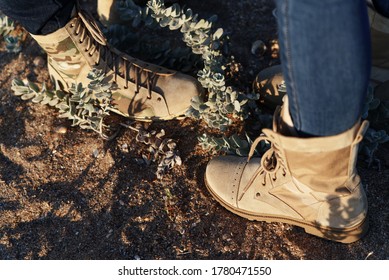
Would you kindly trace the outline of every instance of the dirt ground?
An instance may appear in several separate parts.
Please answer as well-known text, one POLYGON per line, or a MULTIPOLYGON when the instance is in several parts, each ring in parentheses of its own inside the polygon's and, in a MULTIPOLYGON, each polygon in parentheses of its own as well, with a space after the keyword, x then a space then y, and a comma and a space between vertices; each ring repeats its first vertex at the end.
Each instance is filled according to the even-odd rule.
MULTIPOLYGON (((150 129, 165 129, 167 136, 177 141, 183 164, 170 172, 161 181, 155 177, 156 164, 145 167, 137 162, 144 147, 134 140, 134 133, 125 129, 112 142, 97 138, 95 133, 72 127, 67 120, 57 118, 58 112, 48 107, 23 101, 11 92, 11 82, 14 77, 28 78, 40 82, 49 80, 45 64, 46 58, 32 39, 28 37, 21 53, 16 55, 7 53, 2 44, 0 51, 0 259, 318 259, 389 259, 389 145, 381 147, 378 156, 382 169, 368 167, 361 161, 358 168, 365 186, 369 203, 370 231, 362 240, 349 245, 339 244, 308 235, 300 228, 284 224, 274 223, 250 222, 227 211, 216 202, 208 192, 203 181, 206 164, 213 157, 197 145, 196 137, 202 133, 209 131, 202 122, 190 119, 152 124, 150 129)), ((241 67, 236 84, 243 91, 250 90, 252 81, 259 70, 280 62, 267 51, 262 59, 251 53, 252 42, 260 39, 269 46, 271 41, 277 37, 275 21, 272 15, 274 4, 271 0, 220 1, 216 0, 203 1, 187 0, 181 1, 204 18, 214 14, 219 16, 218 25, 231 35, 231 50, 241 67)))

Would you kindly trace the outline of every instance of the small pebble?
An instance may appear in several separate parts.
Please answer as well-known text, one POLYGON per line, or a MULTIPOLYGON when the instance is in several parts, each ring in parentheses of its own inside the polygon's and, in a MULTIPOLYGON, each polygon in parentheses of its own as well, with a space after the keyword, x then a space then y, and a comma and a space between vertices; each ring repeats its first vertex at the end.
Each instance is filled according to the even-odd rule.
POLYGON ((67 128, 64 126, 59 126, 54 128, 55 133, 64 134, 68 133, 67 132, 67 128))
POLYGON ((267 49, 267 48, 265 44, 262 40, 257 40, 252 44, 251 51, 252 54, 257 56, 260 57, 264 55, 267 49))
POLYGON ((99 154, 99 152, 96 148, 93 152, 93 156, 96 158, 98 158, 99 154))
POLYGON ((37 56, 33 61, 34 66, 41 67, 43 67, 45 65, 45 61, 41 56, 37 56))
POLYGON ((272 58, 276 59, 279 58, 279 47, 278 40, 275 39, 270 42, 271 46, 271 54, 272 58))
POLYGON ((130 152, 129 151, 128 144, 124 144, 121 146, 121 150, 126 153, 130 152))

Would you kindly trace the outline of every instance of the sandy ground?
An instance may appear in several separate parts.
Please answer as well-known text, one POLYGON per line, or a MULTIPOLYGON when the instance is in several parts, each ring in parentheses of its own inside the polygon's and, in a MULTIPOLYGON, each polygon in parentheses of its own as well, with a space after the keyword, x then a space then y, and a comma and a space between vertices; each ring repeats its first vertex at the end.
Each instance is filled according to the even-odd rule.
MULTIPOLYGON (((46 57, 31 38, 27 38, 21 53, 16 55, 5 52, 3 44, 0 49, 0 259, 366 259, 389 259, 388 233, 389 229, 389 169, 389 146, 382 146, 378 155, 382 169, 368 168, 361 160, 358 166, 368 197, 371 228, 367 236, 358 242, 349 245, 339 244, 308 235, 300 228, 284 224, 274 223, 250 222, 227 211, 216 202, 207 191, 203 180, 205 168, 212 155, 202 150, 197 144, 196 137, 204 132, 212 133, 203 123, 189 119, 164 123, 152 123, 149 129, 165 129, 167 136, 177 141, 183 163, 160 180, 155 177, 156 165, 142 166, 137 160, 146 148, 134 140, 135 134, 129 130, 124 130, 112 141, 101 140, 93 133, 71 126, 67 120, 57 118, 58 113, 51 108, 26 102, 13 95, 10 88, 13 77, 28 78, 36 82, 48 81, 48 75, 45 63, 46 57)), ((236 85, 243 91, 250 90, 252 81, 259 70, 280 61, 268 51, 261 59, 251 53, 252 42, 260 39, 269 46, 271 41, 277 37, 275 21, 272 15, 274 4, 271 0, 245 1, 191 1, 181 1, 205 18, 215 13, 220 17, 218 23, 231 36, 231 50, 241 67, 235 80, 236 85)), ((244 124, 237 123, 235 130, 242 131, 244 124)))

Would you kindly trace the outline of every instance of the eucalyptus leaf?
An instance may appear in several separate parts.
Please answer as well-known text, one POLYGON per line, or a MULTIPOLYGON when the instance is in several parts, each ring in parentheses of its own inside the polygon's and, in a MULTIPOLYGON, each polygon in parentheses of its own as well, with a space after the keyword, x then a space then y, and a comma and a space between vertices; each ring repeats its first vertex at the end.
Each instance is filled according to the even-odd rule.
POLYGON ((34 93, 25 94, 21 96, 21 99, 24 100, 28 100, 34 98, 36 95, 36 93, 32 92, 34 93))
POLYGON ((223 30, 222 28, 219 28, 214 32, 213 36, 213 40, 220 40, 220 39, 223 35, 223 30))

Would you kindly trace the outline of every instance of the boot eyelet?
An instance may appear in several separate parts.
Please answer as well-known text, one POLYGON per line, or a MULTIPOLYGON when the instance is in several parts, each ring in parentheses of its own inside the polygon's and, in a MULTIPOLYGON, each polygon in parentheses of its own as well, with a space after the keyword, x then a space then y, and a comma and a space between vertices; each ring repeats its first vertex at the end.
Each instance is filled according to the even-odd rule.
POLYGON ((160 98, 159 96, 157 99, 158 102, 161 102, 162 100, 161 96, 160 98))
POLYGON ((261 193, 257 192, 255 195, 256 199, 257 198, 261 197, 261 193))

